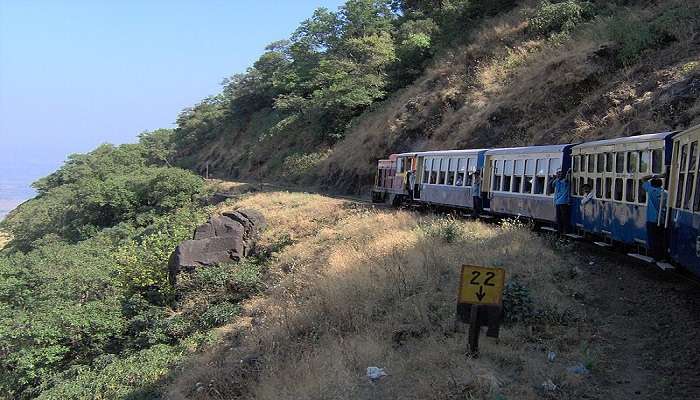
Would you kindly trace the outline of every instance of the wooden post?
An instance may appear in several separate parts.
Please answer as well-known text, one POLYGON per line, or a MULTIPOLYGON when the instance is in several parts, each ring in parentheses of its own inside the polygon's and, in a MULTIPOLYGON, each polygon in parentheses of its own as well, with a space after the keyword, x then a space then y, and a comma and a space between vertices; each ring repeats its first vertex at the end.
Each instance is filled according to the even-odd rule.
POLYGON ((209 162, 206 163, 205 179, 209 179, 209 162))
POLYGON ((470 307, 470 318, 468 338, 468 347, 469 345, 468 353, 471 357, 476 358, 478 357, 478 345, 480 330, 478 315, 479 307, 480 306, 472 304, 470 307))

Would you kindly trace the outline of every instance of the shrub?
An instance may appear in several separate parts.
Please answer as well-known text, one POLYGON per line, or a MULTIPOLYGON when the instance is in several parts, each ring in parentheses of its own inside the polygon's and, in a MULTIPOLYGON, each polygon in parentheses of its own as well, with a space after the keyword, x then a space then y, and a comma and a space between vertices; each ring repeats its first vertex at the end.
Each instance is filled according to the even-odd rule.
POLYGON ((281 176, 285 179, 294 182, 300 181, 303 177, 310 176, 315 168, 330 155, 330 151, 319 151, 321 152, 291 154, 284 159, 282 166, 281 176))
POLYGON ((222 302, 222 303, 210 305, 201 315, 198 320, 199 324, 202 329, 207 329, 220 326, 230 321, 239 314, 240 309, 239 305, 228 302, 222 302))
POLYGON ((575 0, 570 0, 554 3, 546 0, 541 2, 538 6, 528 17, 528 27, 529 31, 536 35, 546 36, 552 34, 562 33, 567 34, 571 32, 575 26, 590 19, 594 16, 594 10, 592 4, 588 2, 582 2, 575 0))
POLYGON ((649 22, 637 16, 620 16, 612 18, 608 25, 608 34, 610 39, 618 44, 619 48, 617 55, 618 62, 624 65, 629 65, 637 61, 645 50, 655 48, 667 43, 690 37, 700 22, 700 18, 697 17, 699 11, 698 7, 678 6, 669 9, 649 22))
POLYGON ((532 299, 528 288, 517 281, 513 280, 506 283, 503 296, 503 306, 506 321, 512 323, 526 321, 534 317, 535 313, 532 299))
POLYGON ((422 223, 417 227, 425 236, 438 239, 448 243, 453 243, 464 236, 463 228, 459 221, 452 217, 448 217, 446 218, 439 218, 426 223, 422 223))
POLYGON ((135 400, 160 398, 160 387, 169 377, 170 372, 190 353, 211 340, 209 335, 194 335, 175 346, 160 344, 123 358, 109 358, 105 360, 106 366, 97 366, 92 368, 85 366, 77 367, 57 377, 52 388, 42 387, 43 391, 37 398, 45 400, 72 399, 110 399, 125 398, 135 400))

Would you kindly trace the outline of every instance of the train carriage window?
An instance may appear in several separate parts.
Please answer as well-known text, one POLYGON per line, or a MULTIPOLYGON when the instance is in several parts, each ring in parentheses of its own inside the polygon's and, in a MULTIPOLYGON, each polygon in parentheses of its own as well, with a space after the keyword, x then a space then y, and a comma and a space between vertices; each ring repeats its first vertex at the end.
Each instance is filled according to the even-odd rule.
POLYGON ((683 205, 683 209, 690 210, 691 208, 691 203, 693 191, 693 186, 695 179, 695 172, 688 171, 687 178, 685 184, 685 193, 683 205))
POLYGON ((662 173, 663 169, 663 149, 654 149, 651 154, 652 173, 657 174, 662 173))
POLYGON ((512 191, 517 193, 521 192, 522 188, 522 184, 524 169, 524 160, 515 160, 514 168, 513 183, 513 189, 512 191))
POLYGON ((440 167, 438 171, 438 184, 443 185, 445 184, 446 174, 447 170, 447 166, 448 160, 443 158, 442 157, 439 161, 439 163, 440 167))
POLYGON ((597 173, 601 173, 604 172, 605 168, 605 154, 601 153, 599 153, 596 155, 597 163, 597 173))
POLYGON ((693 202, 693 211, 695 212, 699 212, 700 210, 700 167, 696 172, 696 177, 695 194, 693 202))
POLYGON ((505 160, 504 163, 503 186, 502 191, 506 192, 511 191, 511 187, 513 171, 513 160, 505 160))
POLYGON ((587 165, 588 163, 587 171, 590 173, 594 173, 595 171, 595 155, 593 154, 591 154, 587 156, 587 165))
POLYGON ((430 180, 430 184, 437 184, 437 180, 439 167, 439 160, 437 159, 432 159, 431 166, 430 180))
POLYGON ((683 189, 685 185, 685 174, 681 173, 679 176, 678 184, 676 192, 676 202, 675 207, 677 208, 681 208, 682 202, 683 189))
POLYGON ((547 159, 537 159, 536 164, 536 175, 534 181, 534 189, 533 194, 544 194, 545 190, 545 183, 547 171, 547 159))
POLYGON ((423 164, 423 172, 422 181, 425 185, 429 182, 430 170, 430 165, 431 159, 424 159, 423 164))
POLYGON ((676 201, 675 208, 682 208, 683 202, 683 197, 684 189, 686 185, 686 170, 688 154, 688 145, 684 144, 681 148, 680 155, 680 163, 678 184, 676 192, 676 201))
POLYGON ((624 166, 625 156, 624 152, 617 152, 619 153, 614 153, 616 154, 615 171, 617 173, 624 173, 624 166))
POLYGON ((613 179, 610 177, 606 177, 605 180, 605 187, 604 198, 607 199, 611 199, 612 197, 612 187, 613 179))
POLYGON ((534 178, 535 174, 535 160, 530 159, 525 161, 525 176, 523 185, 523 193, 532 193, 533 183, 534 178))
POLYGON ((574 188, 575 192, 574 194, 579 195, 584 195, 583 188, 583 187, 585 184, 585 178, 580 176, 577 182, 575 180, 574 184, 574 188))
POLYGON ((575 155, 573 159, 573 172, 579 172, 580 168, 581 155, 575 155))
MULTIPOLYGON (((557 158, 552 158, 549 162, 549 167, 548 172, 549 178, 549 182, 553 181, 555 177, 557 172, 561 169, 561 159, 557 158)), ((553 189, 550 183, 547 188, 547 195, 552 195, 553 193, 553 189)))
POLYGON ((681 158, 680 169, 681 173, 686 171, 686 167, 688 154, 688 144, 684 144, 681 148, 681 158))
POLYGON ((449 162, 448 166, 447 179, 446 184, 452 186, 454 186, 456 169, 457 159, 452 158, 447 161, 449 162))
MULTIPOLYGON (((696 178, 697 152, 697 148, 698 142, 692 142, 690 145, 689 157, 688 161, 687 176, 685 186, 685 194, 683 208, 687 210, 691 210, 691 205, 693 194, 693 186, 695 182, 696 178)), ((696 187, 695 192, 697 193, 698 189, 696 187)), ((698 196, 696 193, 696 197, 698 196)))
POLYGON ((626 168, 628 173, 636 173, 638 170, 638 153, 633 151, 631 152, 627 152, 627 168, 626 168))
POLYGON ((595 182, 595 198, 600 199, 603 197, 603 191, 602 178, 598 177, 595 182))
POLYGON ((698 142, 697 141, 691 143, 689 158, 688 163, 688 171, 695 171, 697 163, 698 151, 698 142))
POLYGON ((613 172, 613 153, 605 153, 605 172, 613 172))
POLYGON ((468 158, 466 162, 467 162, 467 166, 465 178, 465 186, 471 186, 472 184, 472 177, 471 172, 472 170, 476 170, 476 159, 474 158, 468 158))
POLYGON ((640 162, 639 171, 640 173, 645 174, 649 172, 650 156, 650 152, 648 151, 640 151, 639 154, 639 158, 640 162))
POLYGON ((466 165, 467 159, 459 158, 457 164, 457 172, 455 185, 458 186, 463 186, 464 184, 465 173, 466 169, 466 165))
POLYGON ((637 181, 637 189, 638 187, 637 194, 637 202, 641 204, 646 204, 647 198, 646 192, 643 187, 643 182, 641 179, 637 181))
POLYGON ((614 182, 614 200, 618 201, 622 201, 623 197, 623 179, 621 178, 616 178, 614 182))
POLYGON ((401 173, 405 172, 404 167, 404 159, 400 157, 397 160, 397 170, 401 173))
POLYGON ((625 200, 628 202, 635 202, 635 197, 636 193, 635 182, 637 182, 633 179, 629 178, 630 179, 626 179, 625 200))
POLYGON ((494 169, 494 176, 492 190, 495 191, 500 191, 503 171, 503 161, 501 160, 495 160, 493 161, 494 169))

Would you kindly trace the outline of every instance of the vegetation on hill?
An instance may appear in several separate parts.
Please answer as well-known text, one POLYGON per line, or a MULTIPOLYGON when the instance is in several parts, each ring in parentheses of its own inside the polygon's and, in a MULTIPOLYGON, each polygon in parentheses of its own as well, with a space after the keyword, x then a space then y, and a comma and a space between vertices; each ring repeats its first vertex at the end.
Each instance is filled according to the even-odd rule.
POLYGON ((375 161, 392 152, 426 149, 560 143, 683 128, 699 122, 698 109, 700 4, 681 0, 651 2, 642 0, 590 1, 509 0, 489 1, 463 0, 418 1, 412 0, 350 0, 336 12, 320 9, 300 25, 289 40, 274 43, 246 73, 227 80, 222 93, 182 112, 178 119, 175 140, 178 165, 202 170, 207 166, 217 176, 289 181, 325 185, 357 193, 371 183, 375 161))
MULTIPOLYGON (((535 354, 551 347, 567 361, 580 361, 593 368, 588 348, 588 323, 565 293, 574 285, 575 269, 545 242, 514 223, 492 226, 401 212, 381 212, 319 195, 279 193, 243 194, 219 207, 205 205, 212 188, 190 170, 209 169, 214 175, 321 184, 358 192, 370 182, 376 160, 391 152, 415 149, 533 144, 575 141, 683 127, 700 121, 700 5, 689 1, 597 0, 350 0, 337 11, 318 9, 286 40, 272 43, 248 71, 224 81, 223 92, 181 112, 175 129, 143 133, 138 144, 100 146, 89 154, 72 155, 61 169, 35 183, 38 196, 15 209, 0 225, 0 398, 156 398, 167 385, 169 397, 234 398, 533 398, 543 379, 559 372, 535 354), (166 266, 172 250, 211 212, 234 207, 260 208, 271 223, 255 256, 241 263, 202 269, 170 285, 166 266), (505 296, 510 317, 499 346, 484 344, 484 360, 463 358, 464 339, 452 331, 456 265, 471 261, 507 268, 510 282, 505 296), (380 387, 358 379, 358 372, 381 361, 391 366, 392 376, 380 387), (192 357, 214 341, 214 349, 192 357)), ((578 380, 562 375, 556 384, 571 399, 581 394, 578 380)), ((231 189, 241 193, 254 188, 239 184, 231 189)))
POLYGON ((203 180, 191 172, 170 166, 169 130, 143 133, 139 143, 119 146, 104 145, 87 154, 72 155, 60 170, 34 183, 39 196, 17 207, 0 225, 0 230, 9 234, 10 241, 3 235, 0 256, 0 398, 150 398, 156 390, 150 386, 164 377, 176 363, 208 340, 209 329, 229 321, 238 312, 237 301, 256 290, 257 264, 230 266, 185 280, 176 299, 167 278, 167 260, 178 242, 191 237, 193 228, 205 218, 208 208, 201 203, 207 192, 203 180), (227 289, 220 282, 240 282, 234 289, 227 289))

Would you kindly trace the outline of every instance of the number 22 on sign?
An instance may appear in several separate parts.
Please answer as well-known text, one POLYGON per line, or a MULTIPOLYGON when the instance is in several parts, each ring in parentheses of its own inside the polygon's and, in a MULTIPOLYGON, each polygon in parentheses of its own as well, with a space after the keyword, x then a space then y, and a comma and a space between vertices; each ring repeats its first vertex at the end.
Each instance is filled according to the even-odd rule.
POLYGON ((475 304, 498 305, 502 304, 502 295, 505 278, 505 270, 498 268, 491 268, 463 265, 460 278, 459 303, 475 304))

